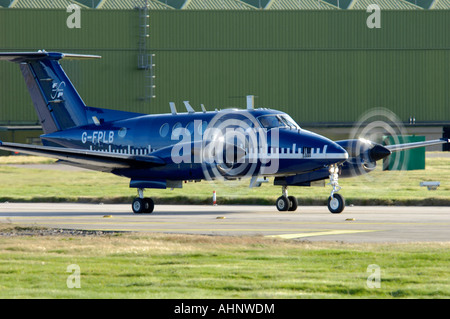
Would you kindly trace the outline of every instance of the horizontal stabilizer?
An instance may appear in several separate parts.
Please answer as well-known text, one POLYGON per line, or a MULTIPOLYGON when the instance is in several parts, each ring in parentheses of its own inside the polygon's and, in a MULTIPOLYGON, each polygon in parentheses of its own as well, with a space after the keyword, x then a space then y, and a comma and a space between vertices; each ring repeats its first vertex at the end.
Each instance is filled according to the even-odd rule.
POLYGON ((40 60, 47 59, 51 60, 70 59, 86 59, 101 58, 101 56, 95 55, 75 54, 71 54, 55 52, 37 51, 39 52, 6 52, 0 53, 0 60, 3 60, 12 62, 21 63, 40 60))
POLYGON ((165 162, 159 157, 150 155, 142 156, 119 154, 68 148, 42 146, 14 143, 0 142, 0 149, 9 151, 13 151, 31 155, 44 156, 61 160, 69 164, 81 167, 88 167, 91 169, 102 171, 111 171, 115 169, 135 167, 133 168, 148 168, 165 165, 165 162))

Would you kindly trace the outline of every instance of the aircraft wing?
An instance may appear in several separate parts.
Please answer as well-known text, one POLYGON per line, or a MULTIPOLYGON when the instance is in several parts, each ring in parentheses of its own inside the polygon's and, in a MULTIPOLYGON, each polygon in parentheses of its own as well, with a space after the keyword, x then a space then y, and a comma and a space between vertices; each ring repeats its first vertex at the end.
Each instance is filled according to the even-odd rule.
POLYGON ((13 151, 32 155, 43 156, 58 159, 72 165, 102 171, 111 171, 115 169, 135 167, 136 168, 149 168, 157 166, 162 166, 166 164, 160 157, 150 155, 144 156, 130 155, 110 153, 95 151, 75 149, 71 148, 53 147, 33 145, 13 143, 3 142, 0 141, 0 149, 9 151, 13 151))
POLYGON ((387 145, 383 146, 392 152, 401 151, 416 148, 435 145, 441 144, 450 143, 450 139, 442 138, 444 139, 433 140, 421 142, 407 143, 403 144, 387 145))

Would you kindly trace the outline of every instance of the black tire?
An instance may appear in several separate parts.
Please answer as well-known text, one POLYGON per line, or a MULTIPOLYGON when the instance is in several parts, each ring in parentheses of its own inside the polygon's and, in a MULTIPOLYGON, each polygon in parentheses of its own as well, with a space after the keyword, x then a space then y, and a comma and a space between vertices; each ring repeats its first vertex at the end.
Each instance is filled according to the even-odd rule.
POLYGON ((289 203, 289 207, 288 211, 296 211, 298 207, 298 201, 296 197, 292 196, 288 196, 289 203))
POLYGON ((288 198, 285 196, 280 196, 276 201, 276 206, 279 212, 280 211, 288 211, 290 204, 288 198))
POLYGON ((144 209, 143 213, 147 213, 149 214, 153 212, 154 208, 154 201, 150 198, 144 198, 144 209))
POLYGON ((333 196, 333 200, 331 196, 328 198, 328 208, 330 212, 334 214, 338 214, 342 212, 344 210, 345 206, 345 201, 343 197, 339 194, 334 194, 333 196))
POLYGON ((146 206, 144 200, 140 198, 135 198, 132 203, 132 209, 135 214, 139 214, 144 212, 146 206))

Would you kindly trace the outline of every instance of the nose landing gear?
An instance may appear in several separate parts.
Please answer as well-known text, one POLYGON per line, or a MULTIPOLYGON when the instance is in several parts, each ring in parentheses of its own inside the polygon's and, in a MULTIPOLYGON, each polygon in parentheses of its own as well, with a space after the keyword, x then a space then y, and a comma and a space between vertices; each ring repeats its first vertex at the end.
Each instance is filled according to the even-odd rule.
POLYGON ((138 197, 133 200, 132 204, 132 208, 133 212, 137 214, 146 213, 152 213, 154 209, 154 203, 152 199, 150 198, 144 198, 143 191, 145 190, 142 188, 138 188, 138 197))
POLYGON ((338 214, 340 213, 344 210, 345 206, 345 201, 343 197, 339 194, 336 193, 342 188, 338 185, 338 175, 339 169, 336 165, 332 165, 329 169, 330 177, 330 183, 327 184, 332 186, 331 196, 328 199, 328 205, 327 205, 330 212, 334 214, 338 214))
POLYGON ((292 196, 288 196, 287 187, 288 186, 282 186, 282 196, 279 197, 276 201, 276 206, 279 211, 294 211, 296 210, 298 206, 298 202, 296 197, 292 196))

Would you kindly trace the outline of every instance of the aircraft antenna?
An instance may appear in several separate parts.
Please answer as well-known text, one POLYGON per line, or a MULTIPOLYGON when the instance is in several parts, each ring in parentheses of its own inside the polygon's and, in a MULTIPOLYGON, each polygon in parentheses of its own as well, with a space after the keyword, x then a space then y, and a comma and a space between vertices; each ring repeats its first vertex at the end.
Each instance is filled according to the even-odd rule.
POLYGON ((247 110, 253 110, 254 108, 254 97, 256 96, 252 95, 247 95, 247 110))
POLYGON ((172 115, 177 115, 177 112, 176 107, 174 102, 169 102, 170 107, 172 115))
POLYGON ((189 114, 190 113, 195 113, 195 111, 191 106, 189 103, 189 101, 183 101, 184 104, 189 114))

